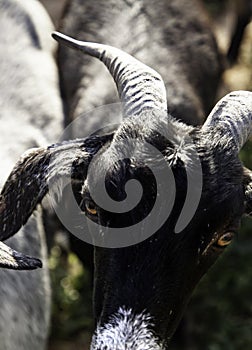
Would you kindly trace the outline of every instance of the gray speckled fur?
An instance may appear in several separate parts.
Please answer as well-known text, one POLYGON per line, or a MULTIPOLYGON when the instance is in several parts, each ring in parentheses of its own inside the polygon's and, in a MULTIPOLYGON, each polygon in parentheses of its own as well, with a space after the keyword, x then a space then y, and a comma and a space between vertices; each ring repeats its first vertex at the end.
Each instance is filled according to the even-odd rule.
MULTIPOLYGON (((61 130, 62 114, 62 108, 58 90, 57 72, 53 57, 54 49, 54 43, 49 36, 53 28, 52 24, 41 4, 34 0, 0 0, 0 41, 1 49, 0 72, 0 128, 1 132, 0 143, 0 157, 1 161, 0 176, 0 188, 4 182, 13 165, 23 152, 29 148, 43 145, 56 141, 61 130)), ((50 287, 48 269, 46 265, 46 249, 44 232, 40 208, 30 219, 23 229, 14 237, 6 241, 11 247, 27 254, 41 258, 44 263, 44 268, 39 270, 25 272, 0 269, 0 300, 1 304, 0 315, 0 350, 45 350, 48 331, 50 312, 50 287)))
MULTIPOLYGON (((207 17, 199 1, 175 0, 166 1, 162 0, 156 1, 154 5, 152 0, 111 0, 107 1, 101 0, 90 1, 80 0, 72 0, 62 23, 61 32, 80 40, 107 44, 118 48, 130 54, 158 72, 164 80, 166 86, 169 111, 172 115, 194 125, 201 123, 214 104, 215 93, 222 69, 222 65, 213 36, 209 27, 207 17)), ((99 62, 65 47, 60 47, 59 62, 62 89, 66 104, 66 110, 70 112, 70 116, 74 118, 85 112, 98 106, 118 101, 116 90, 108 73, 99 62)))

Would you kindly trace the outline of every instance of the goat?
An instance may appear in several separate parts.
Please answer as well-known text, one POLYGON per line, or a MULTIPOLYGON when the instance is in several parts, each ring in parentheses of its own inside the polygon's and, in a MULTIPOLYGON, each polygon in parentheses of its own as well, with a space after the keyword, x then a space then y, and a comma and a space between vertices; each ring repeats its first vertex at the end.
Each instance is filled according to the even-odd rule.
MULTIPOLYGON (((69 1, 60 27, 62 31, 73 37, 85 38, 89 41, 96 42, 105 42, 113 46, 121 48, 152 67, 158 67, 160 74, 164 77, 168 96, 170 113, 175 117, 189 124, 197 125, 203 122, 204 118, 210 111, 215 101, 217 88, 223 68, 223 60, 219 53, 205 13, 197 1, 173 0, 168 1, 160 0, 155 2, 155 7, 150 0, 144 1, 137 1, 111 0, 106 2, 99 0, 91 2, 80 0, 69 1)), ((61 88, 66 114, 67 138, 83 137, 83 133, 88 136, 92 130, 99 129, 101 120, 94 115, 81 125, 71 124, 80 114, 106 104, 116 102, 116 92, 113 86, 109 75, 100 64, 89 57, 83 57, 68 49, 60 46, 58 56, 58 62, 60 74, 61 88)), ((79 240, 71 234, 70 239, 72 248, 85 265, 92 271, 92 247, 79 240)), ((116 117, 110 123, 119 122, 116 117)))
MULTIPOLYGON (((108 1, 96 0, 92 3, 82 0, 74 0, 69 3, 60 27, 62 31, 73 37, 84 37, 86 41, 105 42, 112 46, 122 48, 150 66, 159 66, 159 73, 164 77, 169 101, 169 111, 178 119, 182 118, 187 123, 195 125, 203 122, 206 114, 210 112, 216 97, 216 92, 222 70, 222 59, 218 52, 216 43, 209 26, 207 17, 197 0, 189 2, 184 0, 157 1, 155 5, 149 0, 143 2, 139 0, 135 1, 108 1), (180 81, 176 78, 180 75, 180 81), (205 84, 206 78, 209 84, 205 84)), ((99 64, 87 57, 81 57, 60 47, 58 58, 63 99, 65 103, 66 115, 73 119, 85 111, 104 104, 116 102, 116 91, 112 90, 109 77, 99 64)))
MULTIPOLYGON (((34 0, 0 0, 0 35, 1 49, 0 72, 0 109, 1 113, 0 120, 1 135, 0 142, 0 156, 1 160, 0 179, 0 187, 4 184, 8 174, 17 160, 23 152, 29 148, 43 146, 57 139, 62 128, 63 114, 59 91, 57 70, 54 58, 55 46, 49 35, 54 28, 46 12, 40 3, 34 0)), ((38 210, 16 236, 7 241, 14 249, 11 249, 1 243, 0 252, 0 266, 15 269, 34 269, 42 265, 38 260, 17 253, 15 249, 23 250, 27 255, 36 255, 45 261, 45 269, 29 272, 17 272, 1 269, 0 274, 1 283, 0 288, 1 307, 0 316, 0 348, 6 350, 20 349, 24 350, 45 349, 48 331, 50 314, 50 292, 49 273, 46 262, 47 252, 41 210, 38 210)), ((12 200, 16 202, 15 191, 12 200)), ((27 205, 23 203, 23 211, 27 205)), ((0 211, 5 210, 2 205, 0 211)))
MULTIPOLYGON (((0 224, 1 240, 13 235, 25 222, 50 189, 55 187, 59 198, 59 184, 64 182, 66 176, 82 183, 82 197, 81 208, 88 218, 95 245, 95 275, 94 296, 96 327, 91 349, 166 349, 195 285, 230 243, 239 227, 240 217, 251 210, 251 172, 243 167, 237 155, 251 132, 252 118, 252 93, 245 91, 233 92, 223 98, 214 108, 201 128, 193 127, 177 121, 168 113, 164 82, 159 74, 131 56, 110 46, 78 41, 56 32, 54 38, 101 60, 108 68, 116 83, 125 117, 120 126, 112 134, 94 135, 81 140, 69 141, 30 151, 17 163, 4 186, 1 195, 1 219, 0 224), (114 213, 95 202, 91 196, 99 194, 104 178, 107 192, 119 206, 125 204, 127 182, 135 178, 142 184, 142 197, 137 205, 126 212, 114 213), (186 194, 190 181, 186 182, 186 173, 190 168, 192 178, 199 175, 193 154, 192 147, 196 149, 199 158, 202 180, 202 191, 191 220, 177 229, 187 199, 186 194), (158 176, 164 172, 168 164, 174 176, 174 182, 169 178, 162 188, 165 192, 164 203, 160 204, 158 214, 152 218, 157 229, 146 236, 149 226, 143 223, 155 206, 159 189, 158 176), (173 196, 174 201, 172 211, 160 222, 165 206, 173 196), (151 145, 161 153, 163 159, 156 159, 145 145, 151 145), (124 240, 129 229, 131 242, 124 240), (175 182, 176 194, 172 193, 175 182), (25 212, 22 203, 27 203, 25 212), (141 156, 141 149, 146 153, 141 156), (14 192, 16 201, 12 200, 14 192), (188 142, 189 135, 192 143, 188 142)), ((198 183, 193 183, 191 195, 198 190, 198 183)))

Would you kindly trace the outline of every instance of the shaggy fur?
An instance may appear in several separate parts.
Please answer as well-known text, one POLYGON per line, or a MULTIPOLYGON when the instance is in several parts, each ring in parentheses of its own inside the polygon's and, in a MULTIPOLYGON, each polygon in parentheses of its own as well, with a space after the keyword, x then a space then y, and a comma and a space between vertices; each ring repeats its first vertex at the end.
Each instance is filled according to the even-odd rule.
POLYGON ((108 349, 127 350, 133 349, 136 350, 162 350, 163 348, 160 342, 154 334, 152 330, 153 322, 150 316, 144 312, 135 316, 132 310, 127 310, 124 308, 119 308, 118 312, 111 316, 109 323, 102 325, 98 325, 92 340, 91 349, 97 349, 104 350, 108 349))

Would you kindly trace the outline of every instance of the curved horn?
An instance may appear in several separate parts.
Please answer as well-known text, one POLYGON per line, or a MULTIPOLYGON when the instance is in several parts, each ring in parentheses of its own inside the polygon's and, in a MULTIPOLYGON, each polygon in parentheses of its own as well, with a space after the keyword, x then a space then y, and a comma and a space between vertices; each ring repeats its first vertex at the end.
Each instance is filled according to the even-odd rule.
POLYGON ((233 148, 235 152, 239 152, 249 137, 252 130, 252 92, 246 91, 235 91, 230 93, 220 100, 216 105, 208 117, 201 130, 206 130, 210 127, 221 126, 221 129, 224 136, 222 137, 227 137, 233 148))
POLYGON ((167 114, 167 103, 165 85, 160 75, 155 71, 128 54, 111 46, 81 41, 76 40, 70 37, 54 31, 52 35, 55 40, 70 47, 84 52, 92 56, 96 57, 104 63, 112 75, 117 86, 119 96, 123 104, 124 116, 138 115, 145 109, 153 109, 166 112, 167 114))

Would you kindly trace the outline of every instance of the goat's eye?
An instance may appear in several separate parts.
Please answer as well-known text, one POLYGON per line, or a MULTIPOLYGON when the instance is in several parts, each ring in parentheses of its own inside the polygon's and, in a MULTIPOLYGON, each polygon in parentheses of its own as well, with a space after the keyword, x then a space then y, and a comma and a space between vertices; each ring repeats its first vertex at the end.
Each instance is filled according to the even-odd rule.
POLYGON ((95 205, 93 201, 89 200, 85 200, 85 207, 88 213, 92 215, 96 215, 97 214, 97 210, 95 205))
POLYGON ((229 232, 224 234, 217 240, 216 244, 221 247, 224 247, 230 244, 234 236, 234 233, 233 232, 229 232))

